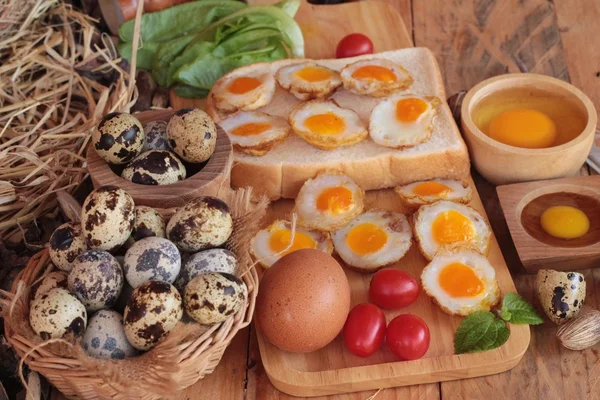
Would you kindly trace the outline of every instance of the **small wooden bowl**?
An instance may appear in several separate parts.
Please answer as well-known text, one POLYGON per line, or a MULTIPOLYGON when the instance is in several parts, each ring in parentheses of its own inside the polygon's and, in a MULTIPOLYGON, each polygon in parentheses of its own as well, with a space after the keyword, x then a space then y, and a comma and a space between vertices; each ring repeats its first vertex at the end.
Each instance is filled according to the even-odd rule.
POLYGON ((507 185, 497 187, 498 196, 515 246, 525 269, 533 273, 541 268, 567 271, 600 266, 600 176, 586 176, 566 178, 556 180, 531 182, 507 185), (566 240, 553 237, 543 230, 540 223, 541 214, 550 206, 566 205, 575 207, 583 211, 590 219, 590 230, 583 236, 576 239, 566 240))
MULTIPOLYGON (((122 166, 111 166, 102 159, 98 155, 91 145, 88 147, 87 156, 88 170, 95 188, 107 185, 115 185, 127 191, 133 198, 137 205, 144 205, 156 208, 168 208, 181 206, 194 198, 204 195, 223 196, 230 190, 230 173, 233 160, 233 151, 231 143, 225 132, 217 124, 217 138, 215 151, 206 164, 198 171, 184 180, 173 184, 157 186, 136 184, 120 177, 112 168, 117 169, 122 166)), ((155 110, 138 113, 134 115, 144 125, 151 121, 162 120, 168 121, 176 110, 155 110)))
POLYGON ((557 178, 575 175, 584 163, 592 147, 597 121, 597 114, 592 102, 584 93, 575 87, 561 80, 546 76, 534 74, 509 74, 498 76, 484 81, 472 88, 464 98, 461 109, 462 126, 465 140, 468 146, 472 162, 479 173, 494 184, 501 184, 557 178), (533 149, 519 148, 501 143, 489 137, 479 130, 472 119, 471 114, 475 106, 482 98, 500 90, 518 87, 529 87, 549 91, 573 100, 588 117, 586 127, 576 138, 562 145, 541 149, 533 149))

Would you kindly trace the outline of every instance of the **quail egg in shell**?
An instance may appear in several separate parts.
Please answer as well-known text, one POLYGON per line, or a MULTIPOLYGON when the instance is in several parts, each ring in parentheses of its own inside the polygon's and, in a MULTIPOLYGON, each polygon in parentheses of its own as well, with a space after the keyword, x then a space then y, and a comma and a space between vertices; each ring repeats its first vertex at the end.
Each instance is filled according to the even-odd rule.
POLYGON ((276 72, 275 77, 280 86, 291 93, 297 98, 302 101, 319 98, 326 98, 333 94, 337 88, 342 85, 342 80, 338 72, 312 62, 301 62, 282 67, 276 72))
POLYGON ((345 89, 354 93, 366 95, 374 97, 384 97, 399 91, 405 90, 411 86, 413 82, 413 78, 407 70, 400 65, 386 59, 371 58, 373 59, 360 60, 348 65, 342 69, 340 75, 345 89))
POLYGON ((199 163, 207 161, 213 153, 216 147, 217 131, 216 125, 209 115, 200 109, 190 108, 185 108, 177 111, 171 118, 167 126, 167 132, 170 148, 185 161, 192 163, 199 163))
POLYGON ((268 104, 271 100, 275 91, 275 80, 273 76, 270 72, 270 65, 265 63, 254 64, 248 68, 239 68, 227 74, 218 80, 213 86, 211 91, 212 95, 212 99, 217 109, 224 112, 234 112, 240 110, 249 111, 258 109, 268 104))
POLYGON ((52 338, 61 338, 71 333, 75 336, 81 336, 85 330, 87 321, 87 314, 84 305, 73 295, 68 290, 61 288, 54 288, 44 294, 38 296, 31 302, 29 318, 30 324, 36 334, 45 340, 52 338))
POLYGON ((179 274, 181 266, 181 260, 179 251, 175 245, 170 241, 164 238, 156 237, 148 237, 134 243, 127 251, 125 255, 123 267, 127 282, 134 288, 150 280, 158 280, 173 283, 179 274))
POLYGON ((186 168, 176 155, 166 150, 150 150, 139 155, 123 169, 121 177, 134 183, 146 185, 167 185, 179 182, 186 178, 186 168))
POLYGON ((149 350, 166 336, 177 324, 182 317, 183 311, 181 295, 174 286, 166 282, 158 281, 150 281, 141 285, 134 290, 125 308, 124 317, 125 333, 130 344, 138 350, 149 350))
POLYGON ((237 271, 237 258, 231 251, 224 249, 219 248, 201 251, 190 256, 184 264, 179 275, 173 285, 182 292, 188 283, 199 274, 207 272, 222 272, 235 275, 237 271))
POLYGON ((78 256, 68 277, 68 288, 85 306, 88 311, 96 311, 105 308, 112 307, 116 302, 121 292, 123 284, 123 273, 121 267, 115 258, 109 252, 93 249, 85 252, 78 256))
POLYGON ((68 278, 68 274, 63 271, 53 271, 44 277, 44 279, 37 284, 34 284, 32 288, 32 298, 38 297, 46 293, 55 288, 62 288, 67 289, 68 285, 67 282, 68 278))
POLYGON ((431 262, 422 270, 421 281, 423 289, 440 307, 445 313, 465 316, 475 311, 484 310, 489 311, 491 307, 499 301, 500 295, 495 270, 486 257, 477 251, 467 247, 455 246, 445 246, 438 251, 431 262))
POLYGON ((217 198, 209 196, 205 196, 193 200, 177 210, 170 220, 167 225, 167 238, 176 244, 182 251, 193 252, 223 245, 229 238, 233 230, 233 220, 228 205, 223 201, 217 198))
POLYGON ((135 221, 134 202, 132 197, 125 191, 115 186, 103 186, 91 192, 87 197, 83 204, 82 209, 81 220, 82 230, 87 243, 90 247, 104 250, 113 250, 119 247, 125 243, 131 234, 135 221))
POLYGON ((54 265, 59 269, 68 272, 71 270, 73 262, 79 254, 88 249, 86 241, 82 231, 81 224, 72 222, 68 222, 59 226, 52 234, 49 241, 49 255, 54 265))
POLYGON ((152 121, 143 126, 143 128, 145 135, 145 142, 143 147, 142 152, 145 152, 151 150, 170 150, 170 147, 168 143, 167 130, 167 121, 152 121))
POLYGON ((559 325, 563 324, 577 316, 583 305, 586 294, 586 282, 582 273, 550 270, 539 270, 537 274, 537 284, 538 294, 543 310, 551 321, 559 325))
POLYGON ((248 295, 247 288, 244 282, 233 275, 219 272, 207 272, 197 276, 189 282, 185 289, 184 303, 187 314, 193 319, 199 323, 205 325, 211 325, 225 321, 229 316, 233 315, 244 305, 248 295))
POLYGON ((293 212, 297 213, 299 225, 309 228, 326 231, 330 231, 345 225, 352 219, 357 216, 363 211, 365 192, 348 176, 338 171, 324 171, 312 179, 307 180, 301 188, 296 198, 293 212))
POLYGON ((289 134, 291 128, 288 122, 285 118, 269 115, 265 113, 257 111, 241 111, 229 116, 220 122, 220 125, 227 134, 235 150, 241 152, 255 156, 263 156, 273 148, 284 141, 289 134))
POLYGON ((100 310, 93 315, 90 319, 84 336, 82 341, 82 345, 86 353, 93 357, 103 359, 122 359, 131 357, 137 354, 137 350, 128 342, 125 334, 122 315, 116 311, 110 310, 100 310))
POLYGON ((166 233, 166 225, 160 213, 156 210, 147 206, 135 206, 135 220, 133 229, 127 243, 128 243, 129 247, 135 242, 147 237, 165 237, 166 233))
POLYGON ((414 182, 407 185, 396 187, 395 191, 400 198, 404 206, 411 208, 418 207, 426 204, 430 204, 440 200, 447 200, 467 204, 471 199, 472 191, 468 183, 455 180, 445 179, 432 179, 434 180, 414 182))
POLYGON ((141 152, 145 142, 145 138, 143 128, 140 122, 132 115, 125 113, 114 112, 104 116, 92 134, 92 142, 96 151, 100 157, 109 163, 114 164, 125 164, 132 160, 141 152))
POLYGON ((445 200, 441 200, 430 205, 423 205, 414 215, 415 235, 422 253, 428 260, 432 260, 440 246, 462 242, 473 247, 482 254, 487 254, 491 235, 491 230, 484 218, 474 209, 466 205, 445 200))

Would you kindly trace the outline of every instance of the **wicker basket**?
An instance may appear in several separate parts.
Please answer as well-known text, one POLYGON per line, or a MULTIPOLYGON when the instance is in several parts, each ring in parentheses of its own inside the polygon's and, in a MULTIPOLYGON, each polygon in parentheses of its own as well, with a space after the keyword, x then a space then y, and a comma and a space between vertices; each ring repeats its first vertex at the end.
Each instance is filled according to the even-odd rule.
MULTIPOLYGON (((249 243, 266 211, 267 199, 252 204, 250 190, 240 190, 231 194, 229 199, 224 199, 230 206, 234 222, 234 231, 226 247, 236 254, 242 277, 248 288, 248 301, 242 309, 223 323, 208 328, 195 324, 180 323, 162 342, 149 351, 139 356, 122 360, 101 360, 88 357, 77 343, 69 343, 63 340, 52 340, 45 342, 33 333, 28 321, 29 307, 29 292, 32 285, 52 270, 48 251, 44 250, 35 255, 17 277, 10 293, 2 292, 2 303, 5 320, 5 334, 9 343, 13 345, 19 355, 31 369, 42 374, 65 395, 70 398, 95 399, 103 398, 116 399, 155 399, 173 396, 178 391, 190 386, 214 370, 231 340, 239 330, 249 325, 252 319, 258 288, 258 276, 249 254, 249 243)), ((161 210, 164 215, 172 215, 175 209, 161 210)))

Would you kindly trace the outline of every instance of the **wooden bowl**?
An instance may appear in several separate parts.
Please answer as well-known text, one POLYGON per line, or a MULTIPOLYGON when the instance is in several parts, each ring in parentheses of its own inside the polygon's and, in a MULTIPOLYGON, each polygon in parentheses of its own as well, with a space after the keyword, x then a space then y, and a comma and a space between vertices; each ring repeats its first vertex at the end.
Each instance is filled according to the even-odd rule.
MULTIPOLYGON (((98 155, 91 145, 88 147, 87 156, 88 170, 95 188, 107 185, 115 185, 127 191, 133 198, 137 205, 144 205, 156 208, 168 208, 181 206, 192 199, 204 195, 221 196, 230 190, 230 173, 233 160, 232 145, 226 133, 217 125, 217 138, 215 151, 206 164, 198 171, 184 180, 173 184, 157 186, 137 184, 122 178, 115 171, 119 172, 124 166, 111 166, 102 159, 98 155)), ((153 110, 139 113, 135 115, 140 121, 144 125, 151 121, 162 120, 168 121, 176 110, 153 110)), ((186 164, 188 173, 198 166, 186 164)))
POLYGON ((471 89, 464 98, 461 110, 462 126, 465 140, 468 146, 472 162, 479 173, 494 184, 503 184, 556 178, 575 175, 584 163, 592 147, 597 121, 597 114, 592 102, 582 91, 561 80, 546 76, 534 74, 506 74, 483 81, 471 89), (500 90, 520 87, 548 91, 569 99, 581 109, 588 118, 584 130, 574 139, 567 143, 549 148, 535 149, 519 148, 501 143, 489 137, 479 130, 473 120, 471 114, 475 106, 482 98, 500 90))

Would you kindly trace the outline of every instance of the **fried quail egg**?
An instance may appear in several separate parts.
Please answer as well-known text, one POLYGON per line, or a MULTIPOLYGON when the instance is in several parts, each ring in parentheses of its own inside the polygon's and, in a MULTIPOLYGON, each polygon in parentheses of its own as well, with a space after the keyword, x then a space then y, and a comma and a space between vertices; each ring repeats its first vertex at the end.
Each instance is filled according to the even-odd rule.
POLYGON ((341 146, 347 146, 360 142, 368 136, 368 131, 366 125, 353 110, 341 108, 333 101, 312 100, 301 104, 295 107, 289 115, 289 121, 295 133, 297 134, 310 144, 318 148, 326 150, 334 149, 341 146))
POLYGON ((236 275, 237 269, 237 260, 235 254, 230 251, 225 249, 217 248, 202 251, 194 254, 189 257, 184 264, 178 277, 174 284, 175 287, 182 292, 189 282, 201 273, 210 272, 221 272, 236 275))
POLYGON ((272 74, 270 73, 268 64, 264 64, 264 68, 259 65, 255 64, 252 69, 238 69, 224 76, 215 83, 212 89, 212 98, 217 109, 224 112, 234 112, 240 110, 248 111, 255 110, 268 104, 271 100, 275 90, 275 80, 272 74))
POLYGON ((103 359, 122 359, 131 357, 137 354, 137 350, 128 342, 125 334, 122 315, 116 311, 110 310, 101 310, 94 314, 90 319, 84 336, 82 341, 82 345, 86 353, 93 357, 103 359))
POLYGON ((166 150, 151 150, 141 154, 137 157, 123 169, 121 177, 134 183, 146 185, 167 185, 179 182, 186 178, 186 168, 176 155, 166 150))
POLYGON ((88 248, 80 223, 68 222, 59 226, 52 234, 49 241, 49 254, 52 261, 56 267, 63 271, 69 272, 76 257, 88 248))
POLYGON ((413 79, 409 72, 401 66, 388 60, 373 58, 374 59, 361 60, 348 65, 343 68, 340 75, 345 89, 356 93, 376 97, 384 97, 399 91, 405 90, 412 85, 413 79))
POLYGON ((209 115, 200 109, 190 108, 185 108, 177 111, 171 118, 167 126, 167 135, 171 149, 183 160, 192 163, 201 163, 207 161, 212 155, 216 147, 217 131, 216 125, 209 115))
POLYGON ((104 116, 92 134, 92 142, 95 149, 99 156, 107 162, 113 164, 124 164, 132 160, 141 152, 145 142, 145 138, 143 128, 140 122, 132 115, 125 113, 114 112, 104 116))
POLYGON ((265 113, 257 111, 240 111, 228 117, 220 122, 221 127, 225 130, 235 150, 241 152, 255 156, 262 156, 269 152, 272 148, 281 143, 286 139, 290 131, 290 126, 288 122, 285 118, 269 115, 265 113))
POLYGON ((48 292, 37 297, 31 302, 29 318, 30 324, 36 334, 45 340, 52 338, 61 338, 71 333, 75 336, 81 336, 86 329, 87 315, 86 310, 83 304, 73 295, 68 290, 61 288, 54 288, 48 292))
POLYGON ((135 242, 148 237, 165 237, 165 223, 160 213, 156 210, 147 206, 135 206, 135 223, 130 237, 127 244, 130 246, 135 242))
POLYGON ((327 232, 304 228, 296 226, 293 242, 290 248, 285 250, 290 245, 292 236, 291 223, 283 220, 276 220, 271 225, 264 229, 259 231, 252 239, 250 245, 250 251, 252 255, 264 268, 268 268, 282 257, 297 250, 308 248, 320 250, 330 255, 332 254, 333 246, 330 236, 327 232))
POLYGON ((124 259, 123 268, 127 282, 134 288, 135 288, 148 281, 157 280, 173 283, 179 274, 181 263, 180 253, 176 246, 170 241, 164 238, 156 237, 148 237, 134 243, 127 251, 124 259))
POLYGON ((472 191, 468 183, 455 180, 443 179, 434 179, 429 181, 421 181, 398 187, 395 188, 395 191, 399 196, 403 204, 408 207, 418 207, 426 204, 430 204, 439 200, 447 200, 467 204, 471 199, 472 191))
POLYGON ((444 247, 438 251, 433 259, 423 270, 421 276, 421 282, 424 290, 440 307, 445 313, 465 316, 475 311, 482 310, 488 310, 499 301, 500 295, 495 270, 485 256, 475 250, 458 246, 444 247))
POLYGON ((433 121, 436 111, 436 107, 441 103, 437 97, 421 97, 402 95, 395 95, 387 98, 378 103, 372 110, 369 123, 369 135, 374 142, 382 146, 393 148, 403 148, 415 146, 429 139, 432 131, 433 121))
POLYGON ((363 211, 365 193, 348 175, 335 171, 326 171, 319 174, 314 178, 307 180, 301 188, 295 201, 294 211, 298 216, 298 221, 301 226, 326 231, 336 229, 346 224, 363 211))
POLYGON ((280 86, 291 93, 300 100, 321 99, 326 98, 333 94, 337 88, 342 85, 342 80, 338 72, 312 62, 303 62, 282 67, 278 70, 275 77, 280 86))
POLYGON ((46 293, 55 288, 62 288, 67 289, 68 274, 63 271, 53 271, 47 275, 44 279, 37 284, 33 285, 32 290, 32 298, 36 298, 46 293))
POLYGON ((345 226, 331 233, 336 252, 348 266, 361 272, 373 272, 399 260, 408 252, 412 243, 412 233, 407 218, 402 214, 384 210, 374 209, 356 217, 345 226))
POLYGON ((142 152, 145 152, 151 150, 171 150, 168 143, 167 130, 167 121, 151 121, 143 127, 145 135, 145 142, 143 147, 142 152))
POLYGON ((415 215, 415 234, 422 253, 428 260, 432 260, 440 246, 461 242, 474 248, 483 254, 487 253, 491 235, 491 231, 485 219, 474 209, 466 205, 445 200, 441 200, 430 205, 425 205, 420 208, 415 215))

